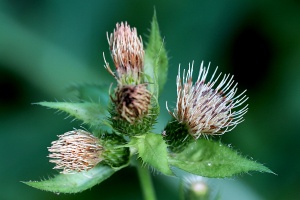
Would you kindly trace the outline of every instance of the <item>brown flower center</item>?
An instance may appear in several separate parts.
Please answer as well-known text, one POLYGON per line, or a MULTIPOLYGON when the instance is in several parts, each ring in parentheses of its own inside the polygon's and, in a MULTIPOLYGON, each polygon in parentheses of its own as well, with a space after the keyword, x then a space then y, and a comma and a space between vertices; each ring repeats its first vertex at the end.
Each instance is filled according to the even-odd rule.
POLYGON ((127 85, 118 87, 115 94, 116 98, 114 99, 113 100, 116 105, 116 108, 121 117, 131 123, 135 122, 136 120, 137 119, 143 117, 143 116, 148 113, 151 96, 149 92, 146 87, 148 85, 144 84, 140 84, 135 86, 133 85, 127 85))

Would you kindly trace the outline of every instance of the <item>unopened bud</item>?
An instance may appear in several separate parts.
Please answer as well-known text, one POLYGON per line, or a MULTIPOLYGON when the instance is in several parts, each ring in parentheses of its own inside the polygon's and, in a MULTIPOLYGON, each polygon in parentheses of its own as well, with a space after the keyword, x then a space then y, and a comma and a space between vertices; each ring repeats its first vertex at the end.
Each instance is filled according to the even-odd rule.
POLYGON ((103 147, 99 143, 99 139, 91 134, 83 130, 76 130, 70 131, 62 135, 58 136, 60 138, 56 141, 52 142, 52 146, 48 148, 50 153, 48 157, 52 159, 49 161, 56 164, 55 169, 60 169, 64 170, 61 173, 67 174, 76 172, 85 171, 90 169, 97 165, 97 164, 103 160, 102 154, 104 150, 103 147))
POLYGON ((120 145, 124 145, 126 141, 121 137, 114 134, 107 134, 103 135, 100 139, 94 136, 90 133, 86 131, 82 130, 76 130, 70 131, 62 135, 58 136, 60 138, 56 141, 52 142, 52 146, 48 148, 50 153, 48 157, 50 158, 50 162, 57 164, 53 169, 60 169, 62 174, 70 174, 88 170, 96 166, 100 162, 109 165, 113 167, 118 167, 125 164, 129 161, 129 149, 126 147, 120 147, 120 145))
POLYGON ((114 75, 117 80, 122 84, 137 84, 141 83, 141 73, 143 72, 144 62, 144 51, 143 47, 142 38, 137 35, 136 28, 130 28, 126 21, 124 25, 123 21, 121 24, 117 24, 115 29, 113 33, 111 33, 108 39, 111 55, 114 62, 116 69, 117 73, 116 77, 110 68, 107 62, 105 66, 110 73, 114 75))
POLYGON ((118 112, 120 117, 133 124, 136 120, 140 119, 148 113, 151 97, 151 95, 147 89, 147 85, 145 84, 140 84, 138 85, 129 85, 119 86, 116 90, 115 97, 113 100, 116 106, 117 112, 118 112))

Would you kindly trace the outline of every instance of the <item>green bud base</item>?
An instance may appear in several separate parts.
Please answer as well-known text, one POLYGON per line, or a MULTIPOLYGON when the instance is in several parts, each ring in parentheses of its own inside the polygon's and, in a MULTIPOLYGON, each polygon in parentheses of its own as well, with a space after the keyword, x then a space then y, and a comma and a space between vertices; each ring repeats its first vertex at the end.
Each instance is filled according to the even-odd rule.
POLYGON ((184 124, 180 123, 174 119, 167 124, 167 125, 164 130, 164 139, 166 142, 170 151, 174 153, 179 153, 184 150, 191 141, 193 139, 191 135, 189 133, 187 126, 184 124))
POLYGON ((104 148, 104 150, 103 154, 104 160, 103 162, 114 168, 122 166, 127 163, 129 162, 130 156, 130 151, 128 147, 123 147, 122 145, 126 144, 126 140, 122 137, 118 136, 114 134, 105 134, 100 138, 101 144, 104 148))

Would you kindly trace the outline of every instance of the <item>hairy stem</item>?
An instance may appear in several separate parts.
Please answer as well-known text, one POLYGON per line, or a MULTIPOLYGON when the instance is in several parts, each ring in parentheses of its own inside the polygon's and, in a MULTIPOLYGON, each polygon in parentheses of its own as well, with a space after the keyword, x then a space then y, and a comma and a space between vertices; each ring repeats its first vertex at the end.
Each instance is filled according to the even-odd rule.
POLYGON ((156 200, 155 193, 152 182, 151 177, 151 176, 148 169, 142 166, 142 162, 140 160, 137 165, 138 174, 140 182, 142 188, 144 199, 145 200, 156 200))

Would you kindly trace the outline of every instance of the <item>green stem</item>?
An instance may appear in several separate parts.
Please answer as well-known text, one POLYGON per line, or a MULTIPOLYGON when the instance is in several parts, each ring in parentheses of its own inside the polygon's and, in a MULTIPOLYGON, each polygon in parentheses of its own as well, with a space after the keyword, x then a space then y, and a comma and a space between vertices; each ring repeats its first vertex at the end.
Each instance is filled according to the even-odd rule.
POLYGON ((155 193, 152 182, 151 177, 151 176, 148 169, 145 167, 143 167, 141 162, 139 160, 137 166, 137 167, 139 178, 143 193, 144 199, 145 200, 155 200, 155 193))

